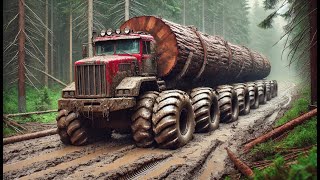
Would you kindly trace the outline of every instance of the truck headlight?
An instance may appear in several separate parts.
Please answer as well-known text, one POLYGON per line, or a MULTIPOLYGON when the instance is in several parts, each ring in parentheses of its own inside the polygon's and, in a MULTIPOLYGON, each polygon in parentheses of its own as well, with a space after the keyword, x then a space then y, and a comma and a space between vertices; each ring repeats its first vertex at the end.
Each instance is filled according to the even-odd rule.
POLYGON ((126 34, 129 34, 130 32, 130 30, 127 26, 124 30, 125 35, 126 34))
POLYGON ((102 37, 105 36, 106 32, 105 30, 101 30, 100 34, 102 37))
POLYGON ((107 31, 107 35, 110 36, 112 33, 112 29, 110 27, 107 31))
POLYGON ((74 91, 63 91, 62 93, 62 97, 65 98, 70 98, 74 97, 75 93, 74 91))

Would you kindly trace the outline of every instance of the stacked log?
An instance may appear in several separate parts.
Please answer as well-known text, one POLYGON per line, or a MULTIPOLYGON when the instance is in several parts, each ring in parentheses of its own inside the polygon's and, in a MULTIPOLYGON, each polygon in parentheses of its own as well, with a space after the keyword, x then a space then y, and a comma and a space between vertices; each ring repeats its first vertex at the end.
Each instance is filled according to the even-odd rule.
POLYGON ((158 58, 157 62, 158 72, 158 76, 169 82, 176 84, 180 84, 181 80, 186 80, 193 83, 200 82, 206 82, 218 84, 227 83, 251 81, 261 79, 269 75, 271 67, 269 61, 262 55, 243 46, 235 45, 218 36, 213 36, 202 33, 192 26, 185 26, 154 16, 138 16, 130 19, 120 26, 122 30, 127 27, 131 29, 135 32, 139 31, 146 32, 152 35, 156 42, 156 54, 158 58))

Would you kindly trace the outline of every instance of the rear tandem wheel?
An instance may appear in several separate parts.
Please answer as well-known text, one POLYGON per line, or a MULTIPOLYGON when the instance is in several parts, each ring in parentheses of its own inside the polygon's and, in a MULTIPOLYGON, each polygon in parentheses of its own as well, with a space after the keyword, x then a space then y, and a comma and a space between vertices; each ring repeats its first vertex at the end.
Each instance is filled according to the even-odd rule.
POLYGON ((220 112, 218 102, 218 97, 213 89, 204 87, 199 87, 201 88, 196 88, 192 90, 191 94, 193 109, 194 107, 196 125, 195 127, 195 131, 198 132, 209 132, 214 130, 218 128, 219 127, 220 117, 220 112))

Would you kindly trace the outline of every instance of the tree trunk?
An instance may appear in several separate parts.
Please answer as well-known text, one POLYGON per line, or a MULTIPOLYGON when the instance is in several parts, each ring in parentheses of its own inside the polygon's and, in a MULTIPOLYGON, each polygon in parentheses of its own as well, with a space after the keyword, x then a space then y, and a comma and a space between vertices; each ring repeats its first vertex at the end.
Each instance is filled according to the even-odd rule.
POLYGON ((25 31, 25 0, 19 0, 19 21, 18 25, 19 25, 18 54, 18 111, 22 113, 26 111, 26 106, 25 87, 25 70, 24 66, 25 60, 25 38, 26 40, 25 31))
POLYGON ((311 85, 311 105, 316 105, 317 97, 317 41, 317 10, 313 11, 313 10, 317 8, 317 0, 311 0, 310 4, 310 8, 309 12, 314 11, 309 15, 310 19, 310 43, 312 47, 310 49, 310 67, 311 73, 310 71, 311 85))
POLYGON ((73 74, 72 72, 73 68, 72 64, 73 66, 72 57, 72 38, 73 40, 72 35, 72 13, 70 10, 69 21, 69 81, 70 83, 73 82, 73 74))
POLYGON ((52 31, 51 38, 51 47, 50 54, 51 52, 50 59, 51 64, 50 66, 51 70, 50 71, 51 75, 55 76, 56 73, 54 73, 54 64, 53 53, 54 49, 53 46, 54 48, 53 35, 54 35, 53 32, 53 1, 55 0, 51 0, 51 18, 50 23, 51 21, 51 26, 50 26, 52 31))
POLYGON ((93 56, 92 38, 93 24, 93 0, 88 0, 88 56, 91 57, 93 56))
MULTIPOLYGON (((48 27, 47 29, 48 25, 48 0, 46 0, 45 9, 45 26, 46 24, 45 31, 45 72, 48 73, 48 63, 49 65, 48 57, 49 59, 48 54, 48 27)), ((48 86, 48 78, 49 77, 45 76, 45 86, 48 86)))
POLYGON ((129 12, 130 0, 125 0, 125 21, 129 20, 130 16, 129 18, 129 12))
POLYGON ((53 129, 52 129, 36 132, 28 134, 27 134, 16 136, 5 138, 3 139, 3 143, 4 145, 13 143, 27 140, 32 139, 38 138, 51 135, 57 134, 57 129, 55 128, 53 129))
POLYGON ((236 157, 234 153, 226 147, 225 149, 226 149, 228 155, 231 160, 235 165, 239 171, 247 177, 251 178, 255 175, 254 174, 251 168, 248 166, 237 157, 236 157))
POLYGON ((211 86, 224 83, 239 82, 261 79, 267 76, 270 72, 270 63, 265 57, 256 52, 252 51, 245 47, 232 44, 217 36, 212 36, 198 32, 195 28, 181 25, 168 21, 164 19, 152 16, 142 16, 133 18, 124 23, 121 28, 129 27, 135 31, 140 31, 149 32, 155 39, 157 43, 157 48, 156 50, 158 59, 157 64, 158 70, 157 72, 159 76, 164 78, 165 81, 173 86, 183 84, 179 82, 197 83, 201 83, 202 85, 211 84, 211 86))
POLYGON ((269 132, 263 135, 248 143, 244 146, 244 152, 248 152, 251 148, 260 143, 266 142, 268 140, 272 138, 274 138, 287 131, 292 129, 298 125, 302 124, 304 122, 312 117, 317 115, 317 108, 315 108, 315 109, 309 112, 304 114, 299 117, 294 119, 281 126, 276 128, 269 132))

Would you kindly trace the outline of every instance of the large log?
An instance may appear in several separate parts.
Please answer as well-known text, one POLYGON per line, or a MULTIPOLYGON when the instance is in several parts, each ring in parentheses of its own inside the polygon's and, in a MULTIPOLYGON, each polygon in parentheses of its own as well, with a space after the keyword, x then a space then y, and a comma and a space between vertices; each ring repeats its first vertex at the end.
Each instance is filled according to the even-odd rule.
POLYGON ((121 29, 128 27, 134 31, 141 31, 149 33, 155 38, 156 43, 156 52, 158 59, 157 63, 158 67, 158 75, 166 80, 166 82, 181 82, 181 80, 193 80, 191 82, 206 82, 218 84, 225 83, 250 81, 265 78, 270 72, 270 63, 265 57, 243 46, 235 45, 218 36, 211 36, 197 31, 195 27, 180 25, 158 17, 152 16, 138 16, 130 19, 120 26, 121 29))
POLYGON ((246 153, 257 144, 265 142, 270 139, 273 138, 277 137, 283 133, 287 131, 292 129, 308 120, 312 117, 317 115, 317 108, 314 109, 282 125, 263 135, 246 144, 244 147, 244 152, 246 153))
POLYGON ((3 145, 9 144, 13 143, 27 140, 32 139, 38 138, 51 135, 57 134, 57 129, 55 128, 53 129, 51 129, 37 132, 26 134, 15 136, 10 137, 6 138, 3 138, 3 145))

